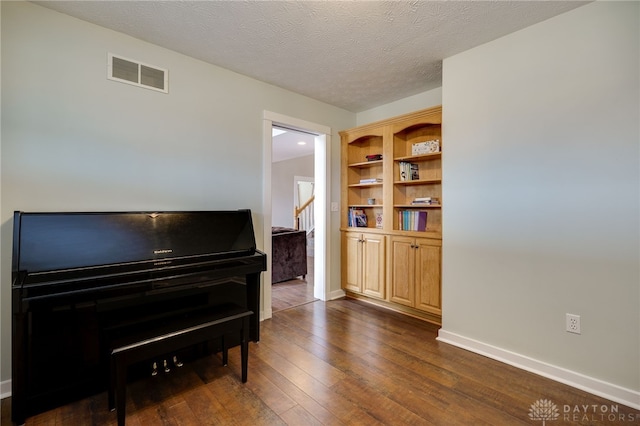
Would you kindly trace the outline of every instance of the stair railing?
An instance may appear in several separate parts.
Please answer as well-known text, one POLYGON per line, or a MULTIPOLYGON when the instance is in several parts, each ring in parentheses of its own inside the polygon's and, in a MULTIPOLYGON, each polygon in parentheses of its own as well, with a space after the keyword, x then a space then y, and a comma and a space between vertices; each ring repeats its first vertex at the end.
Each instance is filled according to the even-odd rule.
POLYGON ((308 233, 314 229, 314 204, 315 196, 311 196, 308 200, 299 207, 295 206, 294 209, 294 218, 295 228, 298 230, 304 230, 308 233))

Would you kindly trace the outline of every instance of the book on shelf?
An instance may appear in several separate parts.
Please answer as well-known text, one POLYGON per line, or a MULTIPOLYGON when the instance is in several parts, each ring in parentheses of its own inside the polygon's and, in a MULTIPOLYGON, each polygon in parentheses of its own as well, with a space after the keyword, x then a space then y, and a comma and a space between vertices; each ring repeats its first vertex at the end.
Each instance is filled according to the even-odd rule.
POLYGON ((398 212, 399 216, 398 219, 399 227, 401 231, 426 231, 427 217, 427 211, 401 210, 398 212))
POLYGON ((410 163, 410 180, 419 180, 419 168, 418 164, 414 163, 410 163))
POLYGON ((382 229, 383 227, 383 214, 381 213, 377 213, 375 214, 376 218, 376 228, 382 229))
POLYGON ((348 225, 350 227, 367 227, 367 218, 366 214, 363 209, 353 208, 349 208, 348 225))
POLYGON ((411 203, 413 205, 439 205, 440 203, 439 199, 435 197, 415 197, 411 203))
POLYGON ((400 181, 410 181, 419 179, 419 166, 417 163, 413 163, 401 161, 399 164, 400 177, 400 181))
POLYGON ((378 183, 382 182, 382 179, 380 178, 366 178, 364 179, 360 179, 359 183, 362 184, 374 183, 378 183))
POLYGON ((410 169, 410 163, 402 161, 399 164, 400 181, 408 181, 410 177, 410 172, 409 167, 410 169))
POLYGON ((412 155, 419 155, 437 152, 441 151, 440 150, 440 143, 439 139, 431 140, 412 144, 412 155))

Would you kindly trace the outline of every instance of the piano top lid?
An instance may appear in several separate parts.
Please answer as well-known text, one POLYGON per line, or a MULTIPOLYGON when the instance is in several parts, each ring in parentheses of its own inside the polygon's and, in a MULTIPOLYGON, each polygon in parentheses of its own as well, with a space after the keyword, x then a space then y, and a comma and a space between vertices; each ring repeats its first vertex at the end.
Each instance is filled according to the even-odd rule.
POLYGON ((230 211, 158 212, 105 212, 83 213, 38 213, 14 212, 13 272, 40 273, 122 264, 156 262, 175 258, 196 257, 229 257, 253 254, 256 250, 256 245, 250 210, 230 211))

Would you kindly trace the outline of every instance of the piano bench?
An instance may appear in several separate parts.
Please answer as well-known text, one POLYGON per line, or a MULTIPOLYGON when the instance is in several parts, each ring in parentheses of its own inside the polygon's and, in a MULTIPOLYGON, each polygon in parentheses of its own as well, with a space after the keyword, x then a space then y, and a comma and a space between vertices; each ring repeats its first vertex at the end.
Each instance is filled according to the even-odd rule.
POLYGON ((222 338, 222 350, 223 364, 226 365, 228 350, 224 337, 233 333, 240 333, 242 383, 247 382, 249 318, 254 312, 236 305, 225 305, 224 309, 218 309, 187 318, 182 318, 158 327, 152 327, 142 330, 138 329, 126 336, 113 341, 110 346, 110 382, 108 390, 108 398, 109 410, 117 410, 117 421, 119 426, 125 425, 126 379, 127 368, 135 363, 156 357, 216 338, 222 338))

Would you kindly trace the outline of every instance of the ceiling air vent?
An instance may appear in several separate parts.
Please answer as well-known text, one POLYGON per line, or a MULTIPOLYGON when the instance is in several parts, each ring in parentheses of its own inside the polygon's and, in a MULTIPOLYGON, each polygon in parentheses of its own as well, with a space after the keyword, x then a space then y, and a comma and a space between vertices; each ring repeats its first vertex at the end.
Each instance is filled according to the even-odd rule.
POLYGON ((164 69, 142 63, 114 55, 110 53, 108 55, 108 79, 167 93, 168 93, 168 71, 164 69))

